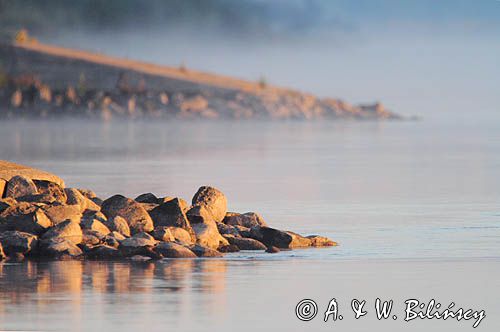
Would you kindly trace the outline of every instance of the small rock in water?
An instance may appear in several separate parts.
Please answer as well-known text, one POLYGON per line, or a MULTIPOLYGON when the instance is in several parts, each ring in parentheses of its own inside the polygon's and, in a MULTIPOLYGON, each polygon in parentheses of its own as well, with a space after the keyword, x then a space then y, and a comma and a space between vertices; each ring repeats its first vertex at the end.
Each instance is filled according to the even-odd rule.
POLYGON ((272 246, 269 246, 266 250, 267 253, 276 253, 280 252, 280 249, 276 247, 272 246))

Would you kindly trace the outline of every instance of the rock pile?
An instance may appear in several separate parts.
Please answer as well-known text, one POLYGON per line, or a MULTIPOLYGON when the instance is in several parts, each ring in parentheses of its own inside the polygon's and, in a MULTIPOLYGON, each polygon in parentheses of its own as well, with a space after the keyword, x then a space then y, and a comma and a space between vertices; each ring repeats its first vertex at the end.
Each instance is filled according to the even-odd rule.
MULTIPOLYGON (((157 197, 150 192, 132 199, 118 194, 103 200, 90 190, 63 187, 65 182, 34 179, 24 175, 15 175, 7 179, 2 179, 4 185, 0 191, 0 260, 6 258, 18 261, 25 258, 70 259, 98 259, 102 260, 213 257, 221 257, 223 253, 245 250, 264 250, 271 253, 284 249, 310 247, 335 246, 335 242, 320 236, 302 236, 298 234, 269 227, 259 214, 251 212, 241 214, 227 211, 227 198, 219 189, 207 186, 200 187, 189 204, 181 198, 167 197, 157 197)), ((0 168, 0 177, 4 174, 0 168)), ((38 174, 27 172, 23 174, 38 174)))

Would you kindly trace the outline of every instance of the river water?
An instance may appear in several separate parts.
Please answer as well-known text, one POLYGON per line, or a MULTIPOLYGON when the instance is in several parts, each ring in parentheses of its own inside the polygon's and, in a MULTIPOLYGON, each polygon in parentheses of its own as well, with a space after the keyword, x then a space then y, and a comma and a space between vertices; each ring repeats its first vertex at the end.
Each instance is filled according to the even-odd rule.
POLYGON ((457 308, 485 310, 486 316, 477 329, 496 332, 500 326, 500 133, 497 121, 476 120, 454 122, 432 119, 413 122, 157 122, 9 121, 0 123, 0 158, 34 166, 56 173, 66 180, 67 186, 92 188, 102 199, 119 192, 133 198, 143 192, 182 197, 189 200, 200 185, 215 185, 227 195, 231 212, 260 212, 270 225, 306 234, 326 235, 341 244, 333 248, 287 251, 274 255, 251 252, 232 253, 223 259, 167 260, 153 263, 49 262, 1 263, 0 268, 0 330, 57 330, 160 331, 170 329, 181 331, 217 330, 224 331, 276 330, 299 331, 309 328, 316 330, 383 331, 471 331, 474 320, 404 320, 405 299, 418 299, 425 303, 435 298, 444 308, 454 301, 457 308), (316 300, 319 314, 310 322, 300 321, 295 315, 295 305, 304 298, 316 300), (394 299, 393 313, 398 319, 377 320, 374 308, 375 298, 394 299), (337 299, 342 320, 323 322, 323 315, 331 298, 337 299), (356 320, 350 304, 353 298, 367 301, 365 317, 356 320))

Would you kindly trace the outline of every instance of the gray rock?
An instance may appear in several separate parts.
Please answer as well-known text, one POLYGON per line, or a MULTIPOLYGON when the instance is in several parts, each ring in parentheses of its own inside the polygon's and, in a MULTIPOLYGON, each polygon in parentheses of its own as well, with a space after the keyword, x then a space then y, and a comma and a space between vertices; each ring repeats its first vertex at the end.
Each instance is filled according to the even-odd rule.
POLYGON ((337 243, 325 237, 320 236, 316 235, 311 235, 306 237, 310 240, 311 240, 311 246, 316 247, 336 246, 338 244, 337 243))
POLYGON ((216 222, 222 222, 226 214, 227 210, 227 200, 224 194, 216 188, 207 186, 201 186, 198 190, 194 196, 193 195, 192 204, 194 206, 202 206, 206 208, 216 222))
POLYGON ((1 213, 8 208, 18 204, 18 201, 13 198, 9 197, 10 198, 6 198, 0 199, 0 213, 1 213))
POLYGON ((154 238, 150 237, 145 237, 142 235, 147 233, 139 233, 137 237, 135 236, 121 241, 119 248, 124 256, 143 255, 150 252, 150 250, 156 246, 157 242, 154 238))
POLYGON ((57 239, 63 239, 71 242, 75 244, 75 245, 81 243, 83 240, 83 233, 80 224, 70 220, 66 220, 50 228, 47 232, 42 235, 41 240, 44 241, 49 241, 57 239))
POLYGON ((267 248, 266 251, 268 253, 279 253, 280 251, 280 249, 276 247, 272 246, 271 246, 267 248))
POLYGON ((97 245, 90 249, 86 254, 87 257, 91 259, 107 260, 111 260, 123 258, 121 251, 111 246, 105 245, 97 245))
POLYGON ((222 235, 228 234, 236 236, 240 236, 239 230, 236 227, 227 225, 223 223, 218 222, 216 223, 219 233, 222 235))
POLYGON ((187 231, 185 229, 177 227, 168 227, 168 229, 174 238, 174 240, 182 244, 190 245, 195 243, 195 237, 187 231))
POLYGON ((5 196, 15 198, 24 196, 29 195, 33 195, 38 193, 36 186, 33 181, 29 178, 20 175, 16 175, 11 178, 8 182, 5 192, 5 196))
POLYGON ((191 246, 189 249, 198 257, 223 257, 223 256, 219 251, 206 247, 196 244, 198 245, 191 246))
POLYGON ((267 246, 274 246, 281 249, 291 249, 296 248, 307 247, 311 246, 312 242, 311 240, 298 234, 291 232, 287 231, 283 231, 268 227, 261 227, 260 230, 263 235, 263 243, 267 246))
POLYGON ((223 221, 224 224, 234 226, 243 226, 248 228, 257 227, 263 227, 267 226, 266 222, 263 219, 259 214, 253 212, 249 212, 242 214, 232 212, 228 212, 225 217, 223 221))
POLYGON ((29 233, 39 235, 52 226, 52 222, 50 220, 40 208, 29 203, 21 202, 4 210, 0 215, 0 230, 15 230, 29 233))
POLYGON ((237 246, 229 244, 230 245, 220 246, 217 250, 222 253, 226 253, 239 252, 240 250, 237 246))
POLYGON ((38 237, 32 234, 24 232, 14 231, 9 231, 0 233, 0 243, 3 247, 5 252, 9 255, 16 253, 20 253, 24 255, 32 252, 36 251, 38 244, 38 237))
POLYGON ((152 234, 155 239, 159 241, 166 242, 172 242, 176 240, 167 226, 156 226, 152 234))
POLYGON ((42 241, 40 246, 42 255, 49 257, 60 259, 69 258, 75 258, 80 257, 83 253, 81 249, 72 241, 68 240, 69 239, 58 237, 60 238, 52 238, 47 241, 42 241))
POLYGON ((81 211, 79 207, 75 205, 68 205, 54 204, 52 205, 48 205, 41 207, 44 212, 54 225, 56 225, 66 220, 71 220, 75 222, 79 223, 82 217, 81 211))
POLYGON ((95 193, 95 192, 91 191, 93 190, 88 189, 84 189, 78 188, 77 190, 85 197, 89 199, 92 199, 97 197, 95 193))
POLYGON ((266 246, 262 243, 254 239, 248 238, 236 237, 232 235, 224 235, 224 236, 229 243, 236 246, 241 250, 266 250, 266 246))
POLYGON ((66 203, 69 205, 75 205, 79 207, 82 213, 87 210, 95 211, 99 211, 100 210, 100 206, 90 199, 82 194, 78 189, 72 188, 65 188, 64 190, 67 197, 66 203))
POLYGON ((104 223, 111 231, 115 231, 120 233, 125 236, 129 237, 131 236, 130 229, 126 220, 120 216, 116 216, 104 222, 104 223))
POLYGON ((179 227, 191 232, 191 228, 188 220, 184 211, 183 204, 179 198, 176 198, 161 204, 149 212, 154 222, 154 226, 168 226, 179 227))
POLYGON ((145 193, 140 195, 135 198, 135 201, 141 203, 152 203, 157 204, 159 203, 159 199, 152 193, 145 193))
POLYGON ((86 218, 81 221, 80 225, 81 225, 82 229, 96 231, 104 235, 108 235, 111 231, 101 222, 97 219, 91 218, 93 219, 87 218, 86 218))
POLYGON ((187 248, 182 245, 172 242, 161 242, 156 246, 154 250, 159 253, 164 257, 169 258, 196 258, 197 256, 191 250, 187 248))
POLYGON ((195 206, 189 210, 187 214, 193 230, 196 236, 196 243, 200 245, 214 249, 224 246, 229 244, 227 240, 219 233, 216 223, 213 219, 211 213, 203 206, 195 206))
POLYGON ((120 216, 126 220, 132 234, 140 232, 151 232, 154 228, 153 221, 147 211, 138 203, 133 200, 120 195, 115 195, 104 201, 101 207, 101 211, 106 215, 108 219, 120 216))
POLYGON ((87 230, 83 230, 82 233, 83 234, 82 241, 81 243, 84 244, 91 246, 93 246, 97 245, 101 243, 100 235, 98 232, 87 230))
POLYGON ((56 183, 50 181, 44 180, 33 180, 34 183, 37 189, 38 193, 44 195, 48 197, 52 197, 54 202, 55 201, 64 204, 66 201, 66 195, 63 187, 56 183))

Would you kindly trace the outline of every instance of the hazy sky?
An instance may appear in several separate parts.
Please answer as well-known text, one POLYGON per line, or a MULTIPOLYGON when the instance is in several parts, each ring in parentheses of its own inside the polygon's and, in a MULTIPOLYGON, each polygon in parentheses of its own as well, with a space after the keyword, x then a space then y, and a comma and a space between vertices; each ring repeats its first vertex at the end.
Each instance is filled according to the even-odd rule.
POLYGON ((245 0, 253 23, 242 28, 237 21, 222 25, 204 20, 186 20, 181 24, 163 24, 157 17, 147 26, 136 26, 132 20, 129 25, 103 30, 96 33, 83 28, 66 29, 55 36, 41 37, 46 41, 176 66, 184 62, 188 67, 256 80, 262 75, 271 83, 313 92, 322 96, 340 97, 350 102, 366 102, 380 100, 398 113, 428 116, 480 113, 497 113, 500 103, 500 0, 473 0, 369 1, 245 0), (260 19, 264 28, 258 29, 260 19), (260 11, 251 11, 256 6, 260 11))

